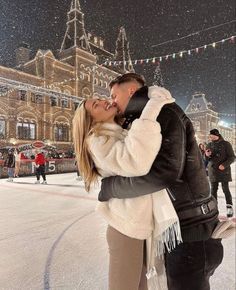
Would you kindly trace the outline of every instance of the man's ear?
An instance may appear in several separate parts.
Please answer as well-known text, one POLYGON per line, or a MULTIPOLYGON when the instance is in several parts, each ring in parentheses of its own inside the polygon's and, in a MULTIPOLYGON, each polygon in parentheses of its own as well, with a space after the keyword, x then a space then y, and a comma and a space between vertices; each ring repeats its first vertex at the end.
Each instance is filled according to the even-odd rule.
POLYGON ((134 85, 130 86, 128 90, 129 92, 129 98, 131 98, 136 91, 137 90, 136 86, 132 86, 134 85))

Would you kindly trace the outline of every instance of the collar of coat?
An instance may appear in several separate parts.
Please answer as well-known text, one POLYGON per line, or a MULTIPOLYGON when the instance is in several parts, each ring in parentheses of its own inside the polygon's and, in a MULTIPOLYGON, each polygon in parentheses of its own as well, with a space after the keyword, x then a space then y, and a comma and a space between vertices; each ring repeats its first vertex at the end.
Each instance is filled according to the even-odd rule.
POLYGON ((127 128, 131 122, 132 123, 136 118, 139 118, 144 107, 148 101, 149 100, 148 95, 148 87, 146 86, 144 86, 137 90, 131 98, 126 109, 124 113, 125 121, 122 126, 123 128, 127 128))

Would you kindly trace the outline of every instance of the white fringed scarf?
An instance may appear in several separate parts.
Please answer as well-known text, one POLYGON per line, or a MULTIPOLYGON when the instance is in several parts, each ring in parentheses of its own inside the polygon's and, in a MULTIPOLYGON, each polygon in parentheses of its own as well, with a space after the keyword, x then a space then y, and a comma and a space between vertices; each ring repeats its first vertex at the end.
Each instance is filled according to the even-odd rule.
POLYGON ((154 229, 151 236, 146 240, 147 254, 147 275, 148 290, 168 290, 165 268, 164 259, 164 254, 166 250, 169 252, 182 242, 180 226, 178 217, 168 194, 166 190, 162 190, 153 194, 153 211, 154 229))

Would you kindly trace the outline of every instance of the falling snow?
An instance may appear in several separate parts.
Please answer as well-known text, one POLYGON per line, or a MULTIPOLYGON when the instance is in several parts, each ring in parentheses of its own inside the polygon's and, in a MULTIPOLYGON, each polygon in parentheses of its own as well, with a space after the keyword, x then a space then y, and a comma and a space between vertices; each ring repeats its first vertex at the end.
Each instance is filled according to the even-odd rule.
MULTIPOLYGON (((169 0, 165 1, 157 0, 136 0, 135 5, 129 0, 118 1, 90 0, 79 0, 85 17, 85 29, 95 35, 101 36, 105 41, 105 48, 114 52, 116 37, 121 26, 125 27, 130 46, 130 52, 133 59, 147 58, 171 53, 196 47, 226 38, 234 34, 234 27, 233 23, 202 32, 186 39, 154 48, 153 45, 173 39, 180 38, 187 35, 234 19, 234 0, 226 0, 190 1, 189 0, 175 1, 169 0)), ((235 88, 234 84, 235 76, 234 62, 235 56, 235 46, 227 42, 218 47, 201 51, 197 54, 179 59, 164 61, 161 65, 163 79, 166 87, 170 89, 179 104, 185 108, 195 91, 201 91, 206 94, 207 101, 211 102, 218 111, 226 113, 233 113, 235 93, 235 88), (220 101, 220 96, 224 97, 224 102, 220 101)), ((60 48, 66 28, 67 14, 72 0, 36 1, 16 0, 8 1, 0 0, 0 25, 1 29, 0 36, 0 65, 15 66, 14 50, 23 42, 29 43, 33 57, 38 49, 51 49, 55 52, 60 48)), ((156 66, 151 63, 135 66, 137 72, 144 74, 149 84, 153 83, 153 77, 156 66)))

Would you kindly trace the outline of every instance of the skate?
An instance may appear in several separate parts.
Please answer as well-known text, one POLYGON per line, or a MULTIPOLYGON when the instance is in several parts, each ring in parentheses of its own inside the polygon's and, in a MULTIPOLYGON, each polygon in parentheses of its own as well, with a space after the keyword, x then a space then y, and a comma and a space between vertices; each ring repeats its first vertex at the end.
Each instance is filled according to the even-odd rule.
POLYGON ((234 213, 233 208, 233 206, 229 204, 226 205, 227 214, 227 218, 229 218, 233 217, 234 213))

